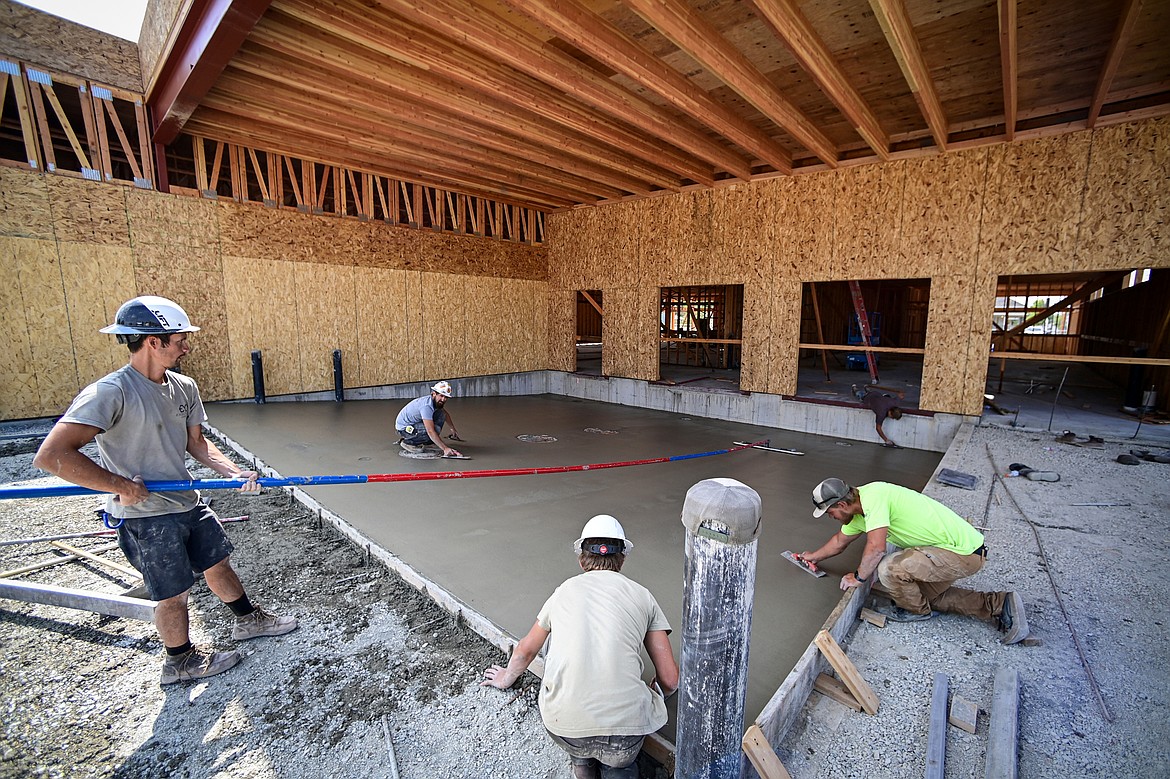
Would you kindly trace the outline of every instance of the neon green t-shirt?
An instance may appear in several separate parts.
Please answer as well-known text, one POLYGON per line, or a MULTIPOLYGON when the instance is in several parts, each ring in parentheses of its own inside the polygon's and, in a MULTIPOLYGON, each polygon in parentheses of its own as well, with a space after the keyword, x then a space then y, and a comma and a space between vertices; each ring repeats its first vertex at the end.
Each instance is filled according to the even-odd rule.
POLYGON ((964 555, 970 554, 984 544, 984 537, 969 522, 941 503, 914 490, 890 483, 874 482, 858 487, 864 514, 855 515, 841 530, 846 536, 853 536, 879 528, 887 528, 887 540, 902 549, 924 546, 932 546, 964 555))

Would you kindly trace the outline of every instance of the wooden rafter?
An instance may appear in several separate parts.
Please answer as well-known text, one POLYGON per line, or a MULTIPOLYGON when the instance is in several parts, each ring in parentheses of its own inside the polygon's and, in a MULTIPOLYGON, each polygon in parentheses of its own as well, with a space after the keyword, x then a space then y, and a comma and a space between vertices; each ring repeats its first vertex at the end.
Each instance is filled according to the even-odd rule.
POLYGON ((1005 136, 1008 141, 1014 140, 1017 121, 1018 37, 1017 0, 998 0, 998 19, 1004 114, 1005 136))
POLYGON ((849 120, 859 134, 882 160, 889 159, 889 139, 876 115, 849 80, 794 0, 753 0, 753 5, 789 48, 805 70, 814 78, 820 88, 849 120))
POLYGON ((948 139, 948 124, 932 78, 904 4, 903 0, 869 0, 871 6, 894 55, 931 131, 936 146, 941 150, 945 150, 948 139))
POLYGON ((537 21, 595 58, 654 91, 690 116, 753 153, 780 172, 791 172, 791 152, 723 105, 643 47, 640 43, 575 0, 503 0, 507 5, 537 21))
MULTIPOLYGON (((689 153, 698 159, 743 179, 750 178, 750 161, 715 142, 696 129, 683 124, 651 103, 601 76, 568 55, 542 45, 541 41, 508 24, 498 16, 484 8, 473 20, 453 0, 382 0, 382 4, 463 44, 493 57, 655 137, 689 153)), ((708 185, 713 184, 714 175, 708 166, 694 165, 676 172, 708 185)))
MULTIPOLYGON (((322 102, 355 101, 361 108, 381 113, 400 122, 409 122, 421 130, 450 133, 460 131, 475 133, 475 142, 485 144, 503 131, 505 142, 512 135, 529 143, 510 142, 513 155, 543 149, 558 149, 586 160, 586 171, 607 168, 616 172, 594 176, 631 192, 648 192, 651 185, 669 189, 678 187, 680 181, 656 166, 660 158, 671 159, 670 151, 620 127, 590 120, 586 112, 555 95, 521 84, 511 86, 506 99, 531 99, 535 113, 514 114, 494 106, 499 99, 444 98, 440 95, 456 87, 433 67, 423 71, 367 55, 355 47, 345 48, 340 40, 316 50, 303 48, 304 31, 295 26, 284 26, 275 19, 253 34, 253 46, 233 59, 233 68, 305 93, 322 102), (256 45, 297 60, 277 73, 273 71, 265 53, 256 45), (351 80, 345 95, 339 95, 328 77, 351 80), (359 73, 351 76, 347 68, 357 66, 359 73), (629 156, 633 154, 652 160, 654 164, 629 156)), ((558 167, 576 173, 574 165, 568 161, 558 167)))
POLYGON ((1104 65, 1098 78, 1086 123, 1089 128, 1094 127, 1100 115, 1101 110, 1109 94, 1113 80, 1142 7, 1142 0, 1126 0, 1111 41, 1104 65))
POLYGON ((794 105, 776 90, 768 80, 747 58, 696 11, 680 0, 627 0, 627 4, 644 19, 775 123, 789 132, 810 151, 830 167, 836 167, 838 155, 833 143, 794 105))

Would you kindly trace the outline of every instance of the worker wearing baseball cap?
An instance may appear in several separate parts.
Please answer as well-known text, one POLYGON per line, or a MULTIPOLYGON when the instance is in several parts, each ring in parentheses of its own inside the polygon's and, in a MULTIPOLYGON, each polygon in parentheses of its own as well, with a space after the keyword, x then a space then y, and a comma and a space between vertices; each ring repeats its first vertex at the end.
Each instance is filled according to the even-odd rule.
POLYGON ((1005 635, 1002 643, 1013 644, 1027 638, 1029 631, 1022 598, 1014 591, 982 592, 953 586, 955 581, 978 573, 988 557, 983 535, 966 520, 941 503, 914 490, 886 482, 874 482, 854 488, 838 478, 828 478, 813 489, 814 518, 827 515, 842 526, 820 549, 796 555, 815 571, 819 562, 840 554, 854 540, 864 534, 867 542, 857 571, 844 574, 840 587, 845 590, 862 585, 875 575, 895 605, 882 612, 893 621, 925 621, 941 611, 994 620, 1005 635), (887 556, 887 541, 899 549, 887 556))
POLYGON ((395 427, 400 439, 400 448, 409 453, 422 453, 431 445, 437 446, 445 457, 462 457, 461 453, 443 443, 441 435, 444 424, 450 423, 451 431, 448 437, 456 441, 463 440, 459 437, 450 413, 444 406, 453 393, 450 383, 446 381, 439 381, 431 387, 429 394, 412 400, 400 411, 396 419, 395 427))
POLYGON ((619 573, 633 545, 616 517, 604 514, 590 518, 574 545, 582 573, 563 582, 546 601, 529 633, 517 644, 506 667, 494 665, 485 670, 482 685, 506 690, 523 674, 552 634, 538 700, 544 725, 553 741, 570 756, 574 778, 636 779, 639 775, 636 759, 646 736, 667 723, 665 700, 678 687, 679 671, 668 637, 670 625, 651 592, 619 573), (648 684, 642 680, 643 666, 640 651, 645 647, 656 674, 648 684))

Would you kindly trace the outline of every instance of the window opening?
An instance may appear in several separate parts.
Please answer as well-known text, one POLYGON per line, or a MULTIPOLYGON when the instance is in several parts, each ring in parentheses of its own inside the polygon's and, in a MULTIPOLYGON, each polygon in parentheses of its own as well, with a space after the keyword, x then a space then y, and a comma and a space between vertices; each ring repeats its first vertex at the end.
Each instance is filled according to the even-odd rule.
POLYGON ((604 301, 602 290, 583 290, 577 292, 576 313, 576 354, 575 373, 602 376, 603 322, 604 301))
POLYGON ((713 286, 682 286, 661 288, 660 309, 660 381, 670 384, 687 384, 695 388, 739 390, 742 343, 743 285, 717 285, 713 286))

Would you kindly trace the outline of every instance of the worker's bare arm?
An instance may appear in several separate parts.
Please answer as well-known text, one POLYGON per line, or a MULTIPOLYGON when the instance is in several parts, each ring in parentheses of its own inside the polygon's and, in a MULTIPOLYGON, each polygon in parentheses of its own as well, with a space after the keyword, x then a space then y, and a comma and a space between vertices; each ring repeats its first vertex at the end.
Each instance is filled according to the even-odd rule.
POLYGON ((537 621, 528 633, 516 646, 507 666, 492 665, 484 671, 484 680, 480 686, 490 686, 502 689, 508 689, 520 677, 536 657, 549 635, 549 631, 544 630, 537 621))
POLYGON ((129 479, 109 471, 79 451, 103 431, 93 426, 69 422, 58 422, 51 430, 34 457, 33 465, 38 468, 77 485, 91 489, 116 494, 123 505, 133 505, 144 500, 149 494, 140 479, 129 479))
POLYGON ((679 669, 670 644, 667 630, 649 631, 643 641, 655 670, 655 681, 665 698, 677 691, 679 679, 679 669))

